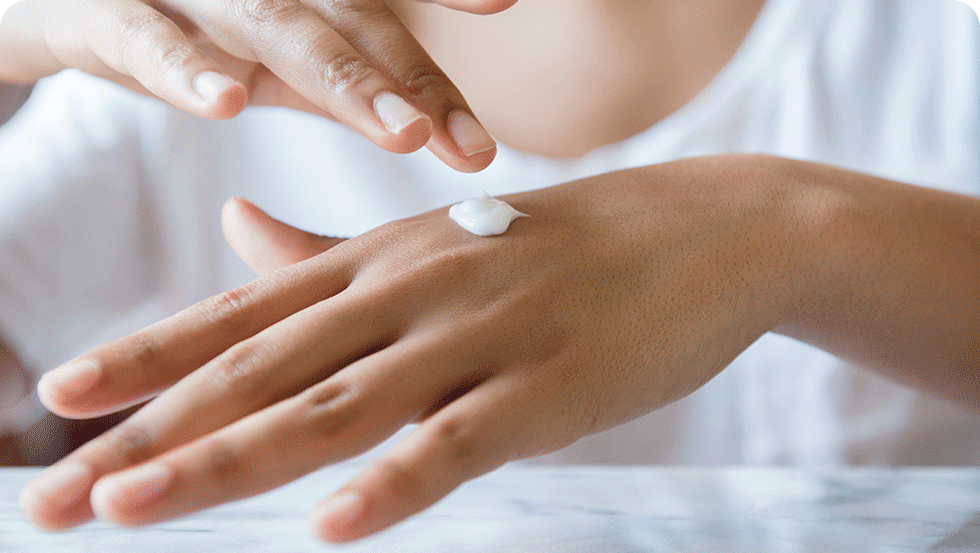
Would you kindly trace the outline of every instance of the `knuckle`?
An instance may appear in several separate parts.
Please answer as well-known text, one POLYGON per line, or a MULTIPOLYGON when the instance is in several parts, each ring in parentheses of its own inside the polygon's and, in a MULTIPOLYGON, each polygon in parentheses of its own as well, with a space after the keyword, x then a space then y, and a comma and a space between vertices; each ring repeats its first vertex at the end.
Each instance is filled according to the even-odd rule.
POLYGON ((383 476, 388 488, 388 492, 402 502, 413 503, 424 497, 424 482, 422 477, 417 471, 413 470, 403 462, 394 460, 384 460, 379 462, 378 470, 383 476))
POLYGON ((331 438, 343 433, 353 425, 361 418, 362 414, 354 393, 350 388, 344 385, 327 384, 307 389, 303 394, 303 406, 318 435, 324 438, 331 438))
POLYGON ((438 422, 433 430, 437 441, 445 451, 448 462, 455 466, 469 467, 477 456, 479 449, 470 424, 460 419, 450 418, 438 422))
POLYGON ((339 92, 363 82, 375 72, 364 58, 354 53, 343 53, 333 57, 326 63, 322 72, 323 81, 327 87, 335 91, 339 92))
POLYGON ((262 368, 269 357, 268 345, 264 343, 255 341, 246 341, 236 345, 217 358, 208 372, 210 382, 224 389, 234 390, 239 394, 245 394, 254 387, 262 373, 262 368))
POLYGON ((247 284, 238 288, 224 292, 203 301, 199 307, 208 323, 214 325, 227 332, 236 333, 244 329, 249 324, 249 307, 254 304, 252 286, 247 284))
POLYGON ((135 364, 140 367, 148 367, 153 365, 159 358, 160 351, 158 346, 145 329, 125 337, 123 344, 127 351, 131 352, 132 358, 135 364))
POLYGON ((185 44, 177 43, 169 43, 158 46, 153 55, 157 66, 164 72, 183 69, 189 66, 193 61, 195 57, 195 52, 191 47, 185 44))
POLYGON ((404 80, 404 88, 412 98, 436 98, 449 96, 455 88, 449 77, 433 64, 429 63, 422 63, 414 66, 404 80))
POLYGON ((215 481, 238 481, 243 474, 248 472, 249 465, 241 451, 230 443, 223 440, 217 440, 210 445, 206 455, 206 465, 215 481))
POLYGON ((142 47, 148 43, 148 37, 153 34, 156 29, 166 24, 168 20, 160 13, 148 10, 139 10, 120 15, 117 36, 121 54, 124 58, 131 57, 142 47))
POLYGON ((136 464, 145 460, 153 455, 155 441, 147 428, 139 424, 126 422, 112 429, 105 434, 103 443, 108 451, 112 452, 112 456, 121 457, 126 464, 136 464))
POLYGON ((243 18, 247 25, 260 28, 279 23, 287 19, 299 8, 295 0, 245 0, 238 3, 243 18))

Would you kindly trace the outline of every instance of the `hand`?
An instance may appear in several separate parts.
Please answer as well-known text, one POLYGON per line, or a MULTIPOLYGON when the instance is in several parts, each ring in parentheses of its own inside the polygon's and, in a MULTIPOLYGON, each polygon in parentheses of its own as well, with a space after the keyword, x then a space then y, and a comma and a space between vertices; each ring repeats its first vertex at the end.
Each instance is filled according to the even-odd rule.
POLYGON ((454 224, 443 209, 392 223, 348 241, 309 235, 272 219, 242 200, 230 200, 222 217, 229 243, 263 276, 242 288, 211 298, 137 333, 96 348, 43 378, 38 390, 46 405, 61 416, 90 417, 160 395, 122 424, 79 449, 28 486, 21 496, 26 515, 37 524, 54 530, 80 524, 94 515, 124 525, 145 525, 270 490, 328 464, 357 455, 411 422, 420 425, 403 441, 309 514, 314 531, 327 541, 350 541, 383 529, 434 503, 461 483, 510 461, 557 450, 582 437, 623 423, 692 392, 724 368, 740 352, 777 323, 795 289, 783 275, 803 273, 782 219, 785 181, 774 172, 759 171, 769 158, 714 158, 629 170, 505 198, 532 218, 516 220, 506 235, 490 238, 474 237, 454 224))
MULTIPOLYGON (((324 115, 349 126, 379 146, 393 152, 408 153, 426 145, 449 166, 462 171, 480 171, 493 160, 495 144, 470 111, 460 93, 382 0, 235 0, 202 2, 197 0, 23 0, 10 8, 0 23, 0 81, 33 81, 71 66, 104 77, 143 93, 155 95, 190 113, 214 119, 233 117, 248 103, 290 107, 324 115)), ((505 9, 517 0, 439 0, 449 8, 488 14, 505 9)))

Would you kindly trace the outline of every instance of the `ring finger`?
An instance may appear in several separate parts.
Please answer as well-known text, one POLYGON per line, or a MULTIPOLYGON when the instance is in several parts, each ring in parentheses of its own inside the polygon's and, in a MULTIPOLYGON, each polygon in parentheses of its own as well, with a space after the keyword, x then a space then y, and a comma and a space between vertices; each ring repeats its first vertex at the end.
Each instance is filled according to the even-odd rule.
POLYGON ((161 521, 272 489, 327 464, 349 458, 376 445, 460 386, 470 387, 478 373, 458 374, 459 366, 473 366, 466 360, 448 360, 446 345, 434 345, 431 338, 414 335, 358 361, 303 392, 132 469, 106 476, 93 487, 92 502, 101 517, 125 525, 139 525, 161 521))
POLYGON ((24 490, 25 510, 43 526, 53 528, 76 524, 91 517, 87 502, 81 502, 93 481, 102 475, 133 465, 199 437, 250 414, 325 378, 358 356, 378 345, 378 340, 393 335, 395 329, 378 326, 378 321, 391 322, 375 310, 368 309, 348 293, 341 293, 290 317, 229 349, 200 369, 192 373, 117 427, 81 448, 55 465, 24 490), (56 476, 67 470, 79 474, 78 483, 65 483, 56 476))

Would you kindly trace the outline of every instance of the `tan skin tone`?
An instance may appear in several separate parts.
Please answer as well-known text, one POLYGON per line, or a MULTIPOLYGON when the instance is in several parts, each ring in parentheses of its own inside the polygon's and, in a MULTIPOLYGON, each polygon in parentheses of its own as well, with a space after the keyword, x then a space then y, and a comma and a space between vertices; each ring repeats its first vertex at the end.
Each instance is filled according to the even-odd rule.
MULTIPOLYGON (((411 421, 421 423, 409 437, 310 513, 312 530, 325 540, 340 542, 367 536, 431 505, 464 481, 514 460, 558 449, 585 435, 620 424, 688 394, 713 377, 760 335, 773 329, 825 348, 892 377, 977 408, 980 404, 980 323, 976 271, 980 260, 980 202, 822 166, 762 156, 722 156, 633 169, 505 198, 531 215, 497 238, 477 238, 454 225, 442 209, 392 223, 347 241, 310 235, 271 219, 243 200, 229 201, 222 218, 229 244, 262 276, 246 287, 209 299, 138 333, 96 348, 77 359, 87 371, 74 378, 47 377, 38 390, 47 406, 63 416, 88 417, 159 396, 113 431, 81 448, 24 489, 21 500, 28 518, 45 528, 68 528, 98 516, 123 525, 147 525, 270 489, 318 468, 362 452, 411 421)), ((511 127, 488 108, 490 128, 530 132, 526 150, 568 155, 634 131, 614 126, 551 146, 540 120, 511 127)), ((644 82, 625 78, 621 97, 603 116, 624 111, 630 88, 644 82)), ((684 93, 679 93, 643 116, 654 120, 684 93)), ((573 94, 555 100, 573 105, 573 94)), ((710 72, 705 59, 696 75, 710 72)))
POLYGON ((761 9, 764 0, 631 1, 627 0, 523 0, 504 12, 486 18, 409 0, 388 2, 432 57, 448 72, 494 137, 510 147, 549 157, 577 157, 594 148, 625 139, 649 127, 687 103, 710 82, 733 55, 761 9))
MULTIPOLYGON (((12 5, 0 22, 0 82, 31 82, 71 66, 107 78, 140 92, 155 95, 188 112, 214 119, 233 117, 247 105, 284 105, 341 121, 387 151, 406 153, 426 146, 446 164, 460 171, 477 171, 486 167, 495 155, 495 141, 482 129, 454 84, 426 53, 382 0, 223 0, 203 3, 195 0, 25 0, 12 5), (206 73, 211 77, 203 89, 197 77, 206 73)), ((455 9, 491 13, 505 9, 516 0, 442 0, 438 3, 455 9)))

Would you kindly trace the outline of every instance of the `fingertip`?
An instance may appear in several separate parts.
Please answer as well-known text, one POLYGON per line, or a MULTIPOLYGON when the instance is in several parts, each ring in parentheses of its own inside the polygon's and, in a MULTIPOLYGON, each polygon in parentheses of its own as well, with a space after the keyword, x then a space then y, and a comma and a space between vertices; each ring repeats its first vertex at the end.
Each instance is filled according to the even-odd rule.
POLYGON ((497 143, 471 112, 462 108, 452 109, 445 119, 444 125, 427 144, 428 149, 450 168, 465 173, 475 173, 487 168, 496 157, 498 149, 497 143))
POLYGON ((475 173, 487 168, 495 158, 497 153, 497 148, 495 146, 487 150, 468 156, 459 167, 457 170, 466 173, 475 173))
POLYGON ((431 137, 432 131, 432 121, 427 117, 423 117, 400 129, 396 134, 392 134, 393 140, 387 149, 394 153, 405 154, 414 152, 424 147, 431 137))
POLYGON ((241 217, 246 209, 254 206, 250 201, 238 196, 232 196, 226 200, 222 207, 220 217, 223 227, 235 222, 235 219, 241 217))
POLYGON ((308 521, 315 535, 325 542, 338 544, 350 542, 365 536, 364 528, 366 513, 366 502, 362 494, 346 491, 336 494, 311 510, 308 517, 308 521))
POLYGON ((394 153, 411 153, 423 147, 428 141, 432 133, 432 120, 417 108, 395 93, 385 90, 377 94, 373 100, 373 107, 375 114, 387 133, 382 147, 394 153))
POLYGON ((40 379, 37 385, 38 396, 43 405, 55 414, 67 417, 78 416, 72 409, 72 406, 80 396, 93 389, 101 379, 101 371, 96 363, 90 360, 77 360, 65 364, 44 374, 40 379))
POLYGON ((249 96, 247 88, 239 83, 235 83, 235 85, 227 89, 218 99, 208 117, 215 120, 224 120, 232 118, 241 113, 247 105, 249 96))
POLYGON ((95 518, 121 526, 126 526, 126 520, 122 517, 120 517, 113 503, 111 495, 113 491, 105 478, 102 478, 95 482, 91 489, 90 496, 90 507, 95 518))
POLYGON ((219 120, 234 117, 243 110, 248 100, 248 91, 244 85, 216 71, 207 70, 199 73, 192 80, 192 87, 205 107, 202 114, 206 118, 219 120))
POLYGON ((449 8, 478 15, 490 15, 498 13, 510 8, 517 3, 518 0, 435 0, 440 4, 449 8))
POLYGON ((496 146, 474 154, 470 156, 466 156, 460 153, 457 148, 445 146, 444 141, 431 140, 426 146, 435 156, 452 169, 464 173, 475 173, 484 170, 492 163, 496 156, 498 151, 496 146))
POLYGON ((19 505, 26 519, 35 526, 50 531, 58 531, 65 530, 91 520, 92 515, 87 501, 83 501, 95 477, 91 468, 86 465, 70 462, 55 465, 45 470, 22 489, 19 495, 19 505))
POLYGON ((172 468, 160 463, 149 463, 118 473, 105 476, 96 481, 91 490, 90 501, 92 511, 100 519, 120 526, 131 527, 142 526, 157 519, 159 515, 157 506, 162 498, 174 485, 176 474, 172 468))

